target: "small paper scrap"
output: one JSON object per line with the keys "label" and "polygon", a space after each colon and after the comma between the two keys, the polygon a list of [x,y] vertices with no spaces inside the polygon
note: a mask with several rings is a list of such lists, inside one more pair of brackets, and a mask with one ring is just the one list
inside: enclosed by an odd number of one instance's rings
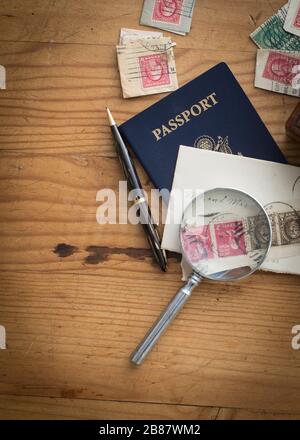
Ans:
{"label": "small paper scrap", "polygon": [[6,74],[5,67],[1,65],[0,66],[0,89],[6,89]]}
{"label": "small paper scrap", "polygon": [[159,38],[163,37],[163,32],[144,31],[132,29],[125,28],[121,28],[120,35],[119,45],[123,45],[127,43],[128,42],[135,41],[141,39],[155,38]]}

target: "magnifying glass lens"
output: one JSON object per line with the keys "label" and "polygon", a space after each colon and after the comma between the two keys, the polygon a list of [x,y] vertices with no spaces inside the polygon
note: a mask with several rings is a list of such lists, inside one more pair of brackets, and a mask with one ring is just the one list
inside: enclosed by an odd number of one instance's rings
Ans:
{"label": "magnifying glass lens", "polygon": [[205,192],[194,198],[185,210],[180,229],[180,238],[184,257],[195,272],[207,278],[223,281],[242,278],[252,273],[261,265],[269,249],[271,237],[271,232],[269,218],[261,205],[248,194],[232,189],[221,189],[217,188]]}

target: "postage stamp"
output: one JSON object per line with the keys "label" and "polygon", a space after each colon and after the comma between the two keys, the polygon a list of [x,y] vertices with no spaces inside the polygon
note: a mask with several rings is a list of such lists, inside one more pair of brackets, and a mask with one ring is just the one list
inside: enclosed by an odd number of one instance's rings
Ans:
{"label": "postage stamp", "polygon": [[294,211],[290,211],[292,212],[278,213],[278,218],[281,240],[281,244],[286,245],[300,243],[300,212]]}
{"label": "postage stamp", "polygon": [[223,257],[244,255],[247,253],[246,246],[245,233],[244,226],[242,221],[234,221],[232,222],[222,223],[214,225],[215,233],[216,238],[217,250],[219,257]]}
{"label": "postage stamp", "polygon": [[287,14],[288,3],[281,8],[272,16],[268,19],[260,26],[253,32],[251,33],[250,37],[259,48],[264,49],[274,49],[283,50],[300,51],[300,39],[295,35],[289,32],[284,29],[284,25]]}
{"label": "postage stamp", "polygon": [[148,88],[160,86],[167,85],[171,83],[170,75],[168,69],[168,63],[167,56],[164,52],[160,54],[153,54],[139,57],[139,62],[142,82],[143,88]]}
{"label": "postage stamp", "polygon": [[[247,218],[247,222],[248,234],[250,242],[250,250],[257,250],[265,247],[268,245],[270,238],[269,229],[265,221],[264,217],[262,218],[259,216],[252,216]],[[274,214],[269,214],[270,221],[272,230],[272,240],[276,242],[277,238],[276,230],[274,220]]]}
{"label": "postage stamp", "polygon": [[152,20],[176,25],[180,24],[180,20],[182,15],[182,11],[184,0],[156,0],[153,7]]}
{"label": "postage stamp", "polygon": [[293,80],[297,73],[294,68],[294,67],[299,65],[299,59],[280,52],[273,51],[269,53],[267,61],[262,76],[267,79],[278,82],[278,83],[287,85],[292,86]]}
{"label": "postage stamp", "polygon": [[182,235],[183,249],[189,261],[193,263],[196,263],[202,260],[214,258],[213,248],[212,243],[212,239],[209,225],[203,225],[196,227],[186,227]]}
{"label": "postage stamp", "polygon": [[300,8],[298,8],[295,18],[293,25],[298,28],[300,28]]}

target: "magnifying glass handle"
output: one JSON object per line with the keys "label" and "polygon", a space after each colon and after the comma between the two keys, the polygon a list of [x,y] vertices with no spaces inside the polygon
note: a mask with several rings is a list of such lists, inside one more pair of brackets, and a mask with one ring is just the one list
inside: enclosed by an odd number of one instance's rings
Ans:
{"label": "magnifying glass handle", "polygon": [[191,294],[193,290],[199,283],[203,279],[200,275],[195,272],[193,272],[189,277],[186,283],[177,293],[167,306],[156,322],[154,324],[132,354],[130,358],[133,363],[137,365],[141,364],[150,351],[154,346],[162,334],[178,313],[181,309]]}

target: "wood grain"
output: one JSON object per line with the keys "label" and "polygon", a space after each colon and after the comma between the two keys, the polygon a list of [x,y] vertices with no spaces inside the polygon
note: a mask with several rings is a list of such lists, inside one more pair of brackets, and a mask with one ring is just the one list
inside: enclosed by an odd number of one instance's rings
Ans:
{"label": "wood grain", "polygon": [[[0,7],[0,63],[7,68],[7,90],[0,90],[0,324],[6,326],[8,350],[0,350],[0,418],[163,418],[167,419],[202,418],[300,418],[300,352],[291,349],[291,326],[299,324],[300,298],[299,277],[259,272],[241,283],[214,284],[208,281],[193,296],[142,368],[134,368],[128,361],[129,354],[180,285],[180,264],[176,255],[171,255],[168,273],[162,274],[153,262],[146,240],[138,225],[98,225],[96,221],[96,192],[102,188],[118,189],[118,181],[123,178],[108,128],[104,109],[108,103],[120,123],[160,99],[158,95],[128,100],[122,100],[115,52],[120,26],[137,28],[142,3],[137,0],[63,1],[4,0]],[[298,101],[294,98],[253,88],[256,48],[249,39],[249,33],[282,5],[281,1],[230,0],[225,4],[219,0],[198,0],[191,33],[188,37],[171,36],[178,43],[175,52],[179,81],[182,85],[221,60],[227,62],[291,164],[300,164],[299,146],[285,135],[284,124]],[[137,163],[144,187],[151,189],[149,179]]]}
{"label": "wood grain", "polygon": [[[219,409],[217,408],[177,405],[151,404],[128,402],[106,401],[79,399],[34,397],[22,396],[24,397],[8,396],[0,396],[0,419],[13,419],[17,417],[21,419],[103,419],[107,420],[116,419],[126,420],[131,419],[140,420],[175,420],[216,419]],[[237,416],[230,412],[230,416]]]}
{"label": "wood grain", "polygon": [[300,416],[300,413],[276,412],[261,411],[249,410],[233,409],[229,408],[221,408],[216,419],[221,420],[299,420]]}
{"label": "wood grain", "polygon": [[[123,254],[126,260],[126,252],[133,255],[137,260],[146,259],[151,262],[151,253],[148,248],[147,241],[139,225],[99,225],[96,221],[96,212],[101,203],[96,201],[97,191],[103,188],[118,190],[119,180],[123,178],[119,163],[116,159],[96,156],[88,157],[73,155],[32,156],[2,155],[1,161],[2,169],[0,184],[0,200],[1,204],[0,219],[1,224],[0,259],[0,267],[5,270],[44,269],[48,271],[56,269],[61,270],[72,269],[85,270],[91,267],[94,273],[97,267],[90,258],[96,252],[99,257],[99,262],[106,259],[106,253]],[[76,247],[71,257],[61,258],[59,253],[55,252],[56,246],[62,243]],[[142,178],[146,188],[146,179]]]}
{"label": "wood grain", "polygon": [[233,407],[272,410],[295,411],[299,406],[300,379],[299,374],[300,360],[299,353],[291,349],[291,330],[299,315],[299,286],[297,277],[257,273],[243,282],[218,285],[207,281],[191,299],[144,365],[138,369],[129,364],[128,356],[163,307],[181,284],[179,274],[168,273],[164,276],[146,271],[147,263],[124,262],[128,266],[124,271],[122,263],[112,257],[107,263],[98,267],[98,274],[58,273],[15,272],[14,277],[3,271],[1,277],[1,322],[6,327],[8,351],[1,351],[1,373],[3,380],[0,386],[0,392],[8,394],[113,400],[123,400],[208,406]]}
{"label": "wood grain", "polygon": [[17,417],[22,420],[31,419],[85,419],[100,419],[111,420],[117,418],[123,420],[133,419],[138,420],[185,420],[213,419],[221,420],[256,419],[265,420],[299,420],[300,413],[274,412],[220,408],[178,405],[150,404],[129,402],[107,401],[80,399],[54,398],[22,396],[23,397],[2,395],[0,398],[0,419],[14,419]]}

